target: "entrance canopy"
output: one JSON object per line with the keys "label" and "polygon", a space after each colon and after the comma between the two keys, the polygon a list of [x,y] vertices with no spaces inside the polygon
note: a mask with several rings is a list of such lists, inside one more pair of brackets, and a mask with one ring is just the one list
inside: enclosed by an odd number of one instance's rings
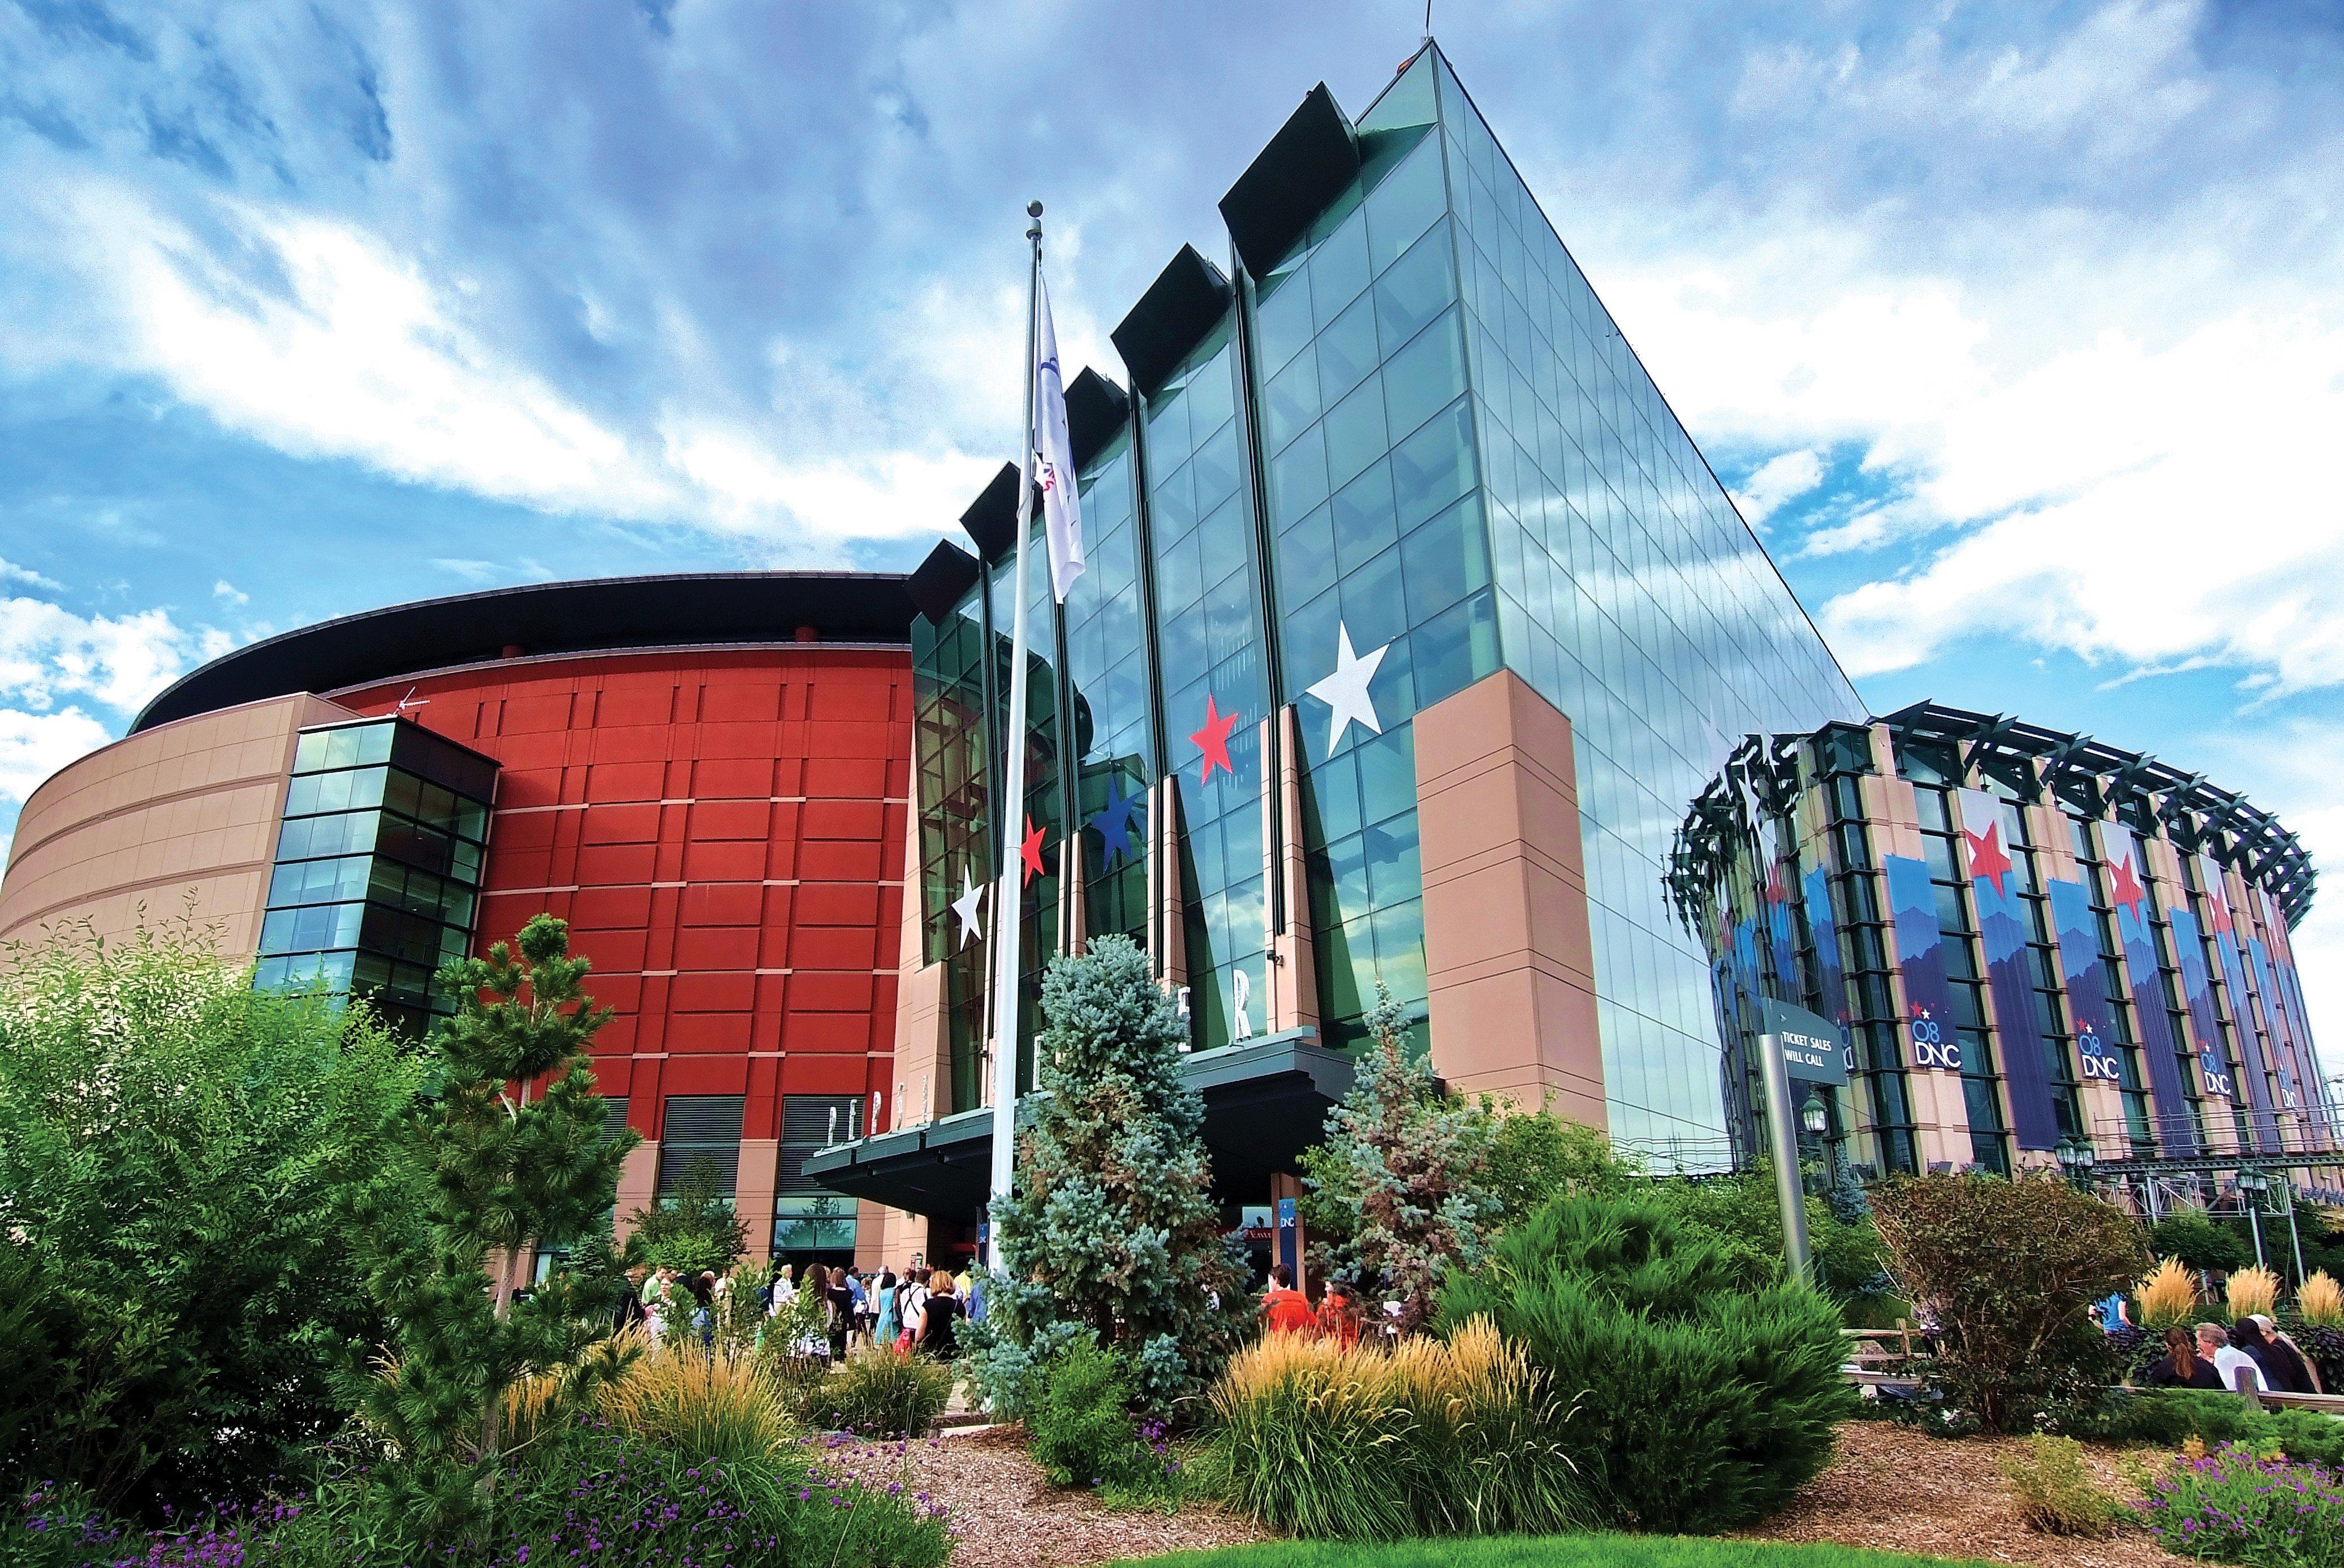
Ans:
{"label": "entrance canopy", "polygon": [[[1327,1112],[1349,1089],[1353,1070],[1349,1056],[1321,1047],[1313,1030],[1298,1030],[1183,1058],[1183,1077],[1202,1095],[1206,1108],[1205,1138],[1211,1162],[1216,1199],[1228,1203],[1262,1201],[1272,1172],[1293,1169],[1303,1150],[1320,1140]],[[987,1199],[993,1113],[982,1108],[825,1148],[808,1158],[802,1169],[831,1190],[926,1216],[965,1221],[980,1214]]]}

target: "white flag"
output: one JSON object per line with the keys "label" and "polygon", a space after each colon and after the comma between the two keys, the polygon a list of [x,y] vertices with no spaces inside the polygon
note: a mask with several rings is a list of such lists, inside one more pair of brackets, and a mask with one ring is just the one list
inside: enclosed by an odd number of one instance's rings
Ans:
{"label": "white flag", "polygon": [[1035,370],[1036,470],[1042,491],[1055,599],[1061,602],[1085,570],[1084,547],[1076,476],[1072,460],[1063,380],[1051,311],[1046,287],[1038,297],[1037,357]]}

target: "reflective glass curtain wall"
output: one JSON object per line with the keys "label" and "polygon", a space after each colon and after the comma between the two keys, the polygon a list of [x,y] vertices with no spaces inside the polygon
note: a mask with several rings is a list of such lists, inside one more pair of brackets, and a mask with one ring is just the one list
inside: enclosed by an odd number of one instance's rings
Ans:
{"label": "reflective glass curtain wall", "polygon": [[476,900],[495,777],[494,764],[409,723],[385,718],[306,730],[298,737],[259,945],[255,984],[266,987],[318,985],[329,993],[365,996],[387,1017],[419,1034],[454,1008],[453,999],[436,994],[432,977],[440,965],[470,952]]}
{"label": "reflective glass curtain wall", "polygon": [[1572,721],[1611,1129],[1622,1140],[1723,1138],[1719,1052],[1705,958],[1665,907],[1662,880],[1672,833],[1683,812],[1743,733],[1810,733],[1830,719],[1864,717],[1855,693],[1444,62],[1440,64],[1439,102],[1496,608],[1505,663]]}

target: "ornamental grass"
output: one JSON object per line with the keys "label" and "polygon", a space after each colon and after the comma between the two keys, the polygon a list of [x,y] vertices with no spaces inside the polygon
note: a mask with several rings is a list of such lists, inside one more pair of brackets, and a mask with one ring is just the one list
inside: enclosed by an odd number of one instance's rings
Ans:
{"label": "ornamental grass", "polygon": [[2271,1315],[2274,1311],[2280,1286],[2278,1274],[2268,1267],[2256,1266],[2233,1271],[2228,1277],[2226,1289],[2228,1317],[2233,1321],[2253,1315]]}
{"label": "ornamental grass", "polygon": [[2298,1293],[2297,1305],[2303,1320],[2313,1327],[2344,1329],[2344,1289],[2326,1270],[2319,1270],[2305,1280]]}
{"label": "ornamental grass", "polygon": [[1216,1441],[1231,1502],[1267,1524],[1304,1537],[1382,1540],[1432,1534],[1552,1532],[1571,1527],[1588,1515],[1575,1470],[1551,1433],[1571,1417],[1544,1390],[1520,1347],[1504,1341],[1489,1320],[1476,1317],[1446,1340],[1415,1337],[1389,1351],[1293,1334],[1275,1333],[1234,1358],[1210,1397],[1221,1427]]}
{"label": "ornamental grass", "polygon": [[727,1460],[768,1456],[797,1440],[801,1432],[786,1411],[775,1389],[761,1375],[749,1351],[673,1343],[661,1346],[638,1358],[597,1393],[601,1413],[619,1428],[692,1454]]}
{"label": "ornamental grass", "polygon": [[2177,1258],[2167,1258],[2143,1277],[2135,1289],[2135,1300],[2140,1313],[2139,1325],[2146,1333],[2156,1334],[2169,1327],[2188,1324],[2197,1314],[2197,1291],[2195,1275]]}

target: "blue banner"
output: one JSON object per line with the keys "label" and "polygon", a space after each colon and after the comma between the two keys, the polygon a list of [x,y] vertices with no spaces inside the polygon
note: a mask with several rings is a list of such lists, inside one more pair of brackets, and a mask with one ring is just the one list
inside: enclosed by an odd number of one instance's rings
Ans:
{"label": "blue banner", "polygon": [[2273,982],[2273,973],[2266,945],[2259,936],[2249,936],[2245,945],[2247,957],[2253,973],[2269,1031],[2275,1072],[2281,1096],[2280,1109],[2299,1109],[2301,1102],[2298,1076],[2292,1061],[2291,1038],[2278,993]]}
{"label": "blue banner", "polygon": [[2108,991],[2089,894],[2079,882],[2046,878],[2045,889],[2058,937],[2062,971],[2083,1080],[2122,1084],[2121,1066],[2116,1055]]}
{"label": "blue banner", "polygon": [[2036,1017],[2021,890],[2023,874],[2006,851],[1999,802],[1985,791],[1958,790],[1964,844],[1987,970],[1987,978],[2002,1042],[2002,1067],[2009,1092],[2013,1132],[2022,1150],[2056,1149],[2059,1137],[2047,1071],[2045,1044]]}
{"label": "blue banner", "polygon": [[2177,905],[2168,915],[2186,1005],[2198,1046],[2198,1065],[2201,1094],[2228,1098],[2236,1092],[2230,1073],[2220,1054],[2220,1038],[2201,931],[2193,911]]}
{"label": "blue banner", "polygon": [[2103,821],[2098,827],[2112,906],[2128,974],[2141,1047],[2147,1055],[2147,1076],[2154,1100],[2163,1154],[2188,1157],[2198,1152],[2190,1128],[2189,1108],[2161,982],[2159,963],[2149,919],[2149,894],[2130,830],[2120,824]]}
{"label": "blue banner", "polygon": [[2242,955],[2222,870],[2210,857],[2201,854],[2198,858],[2202,883],[2206,889],[2229,1008],[2246,1100],[2252,1113],[2249,1125],[2257,1141],[2271,1138],[2276,1132],[2259,1044],[2254,1025]]}
{"label": "blue banner", "polygon": [[1905,1025],[1910,1067],[1959,1072],[1963,1065],[1955,1026],[1930,870],[1925,861],[1885,855],[1882,859],[1891,904],[1899,971],[1904,982],[1907,1008]]}
{"label": "blue banner", "polygon": [[1846,1029],[1849,1020],[1843,959],[1836,939],[1836,925],[1829,893],[1828,876],[1824,867],[1818,865],[1803,874],[1803,895],[1823,994],[1821,1011],[1824,1017]]}
{"label": "blue banner", "polygon": [[1772,994],[1777,998],[1802,1005],[1804,1001],[1803,979],[1797,966],[1795,936],[1788,896],[1791,872],[1786,862],[1778,858],[1771,863],[1763,893],[1763,916],[1768,936],[1776,986]]}

